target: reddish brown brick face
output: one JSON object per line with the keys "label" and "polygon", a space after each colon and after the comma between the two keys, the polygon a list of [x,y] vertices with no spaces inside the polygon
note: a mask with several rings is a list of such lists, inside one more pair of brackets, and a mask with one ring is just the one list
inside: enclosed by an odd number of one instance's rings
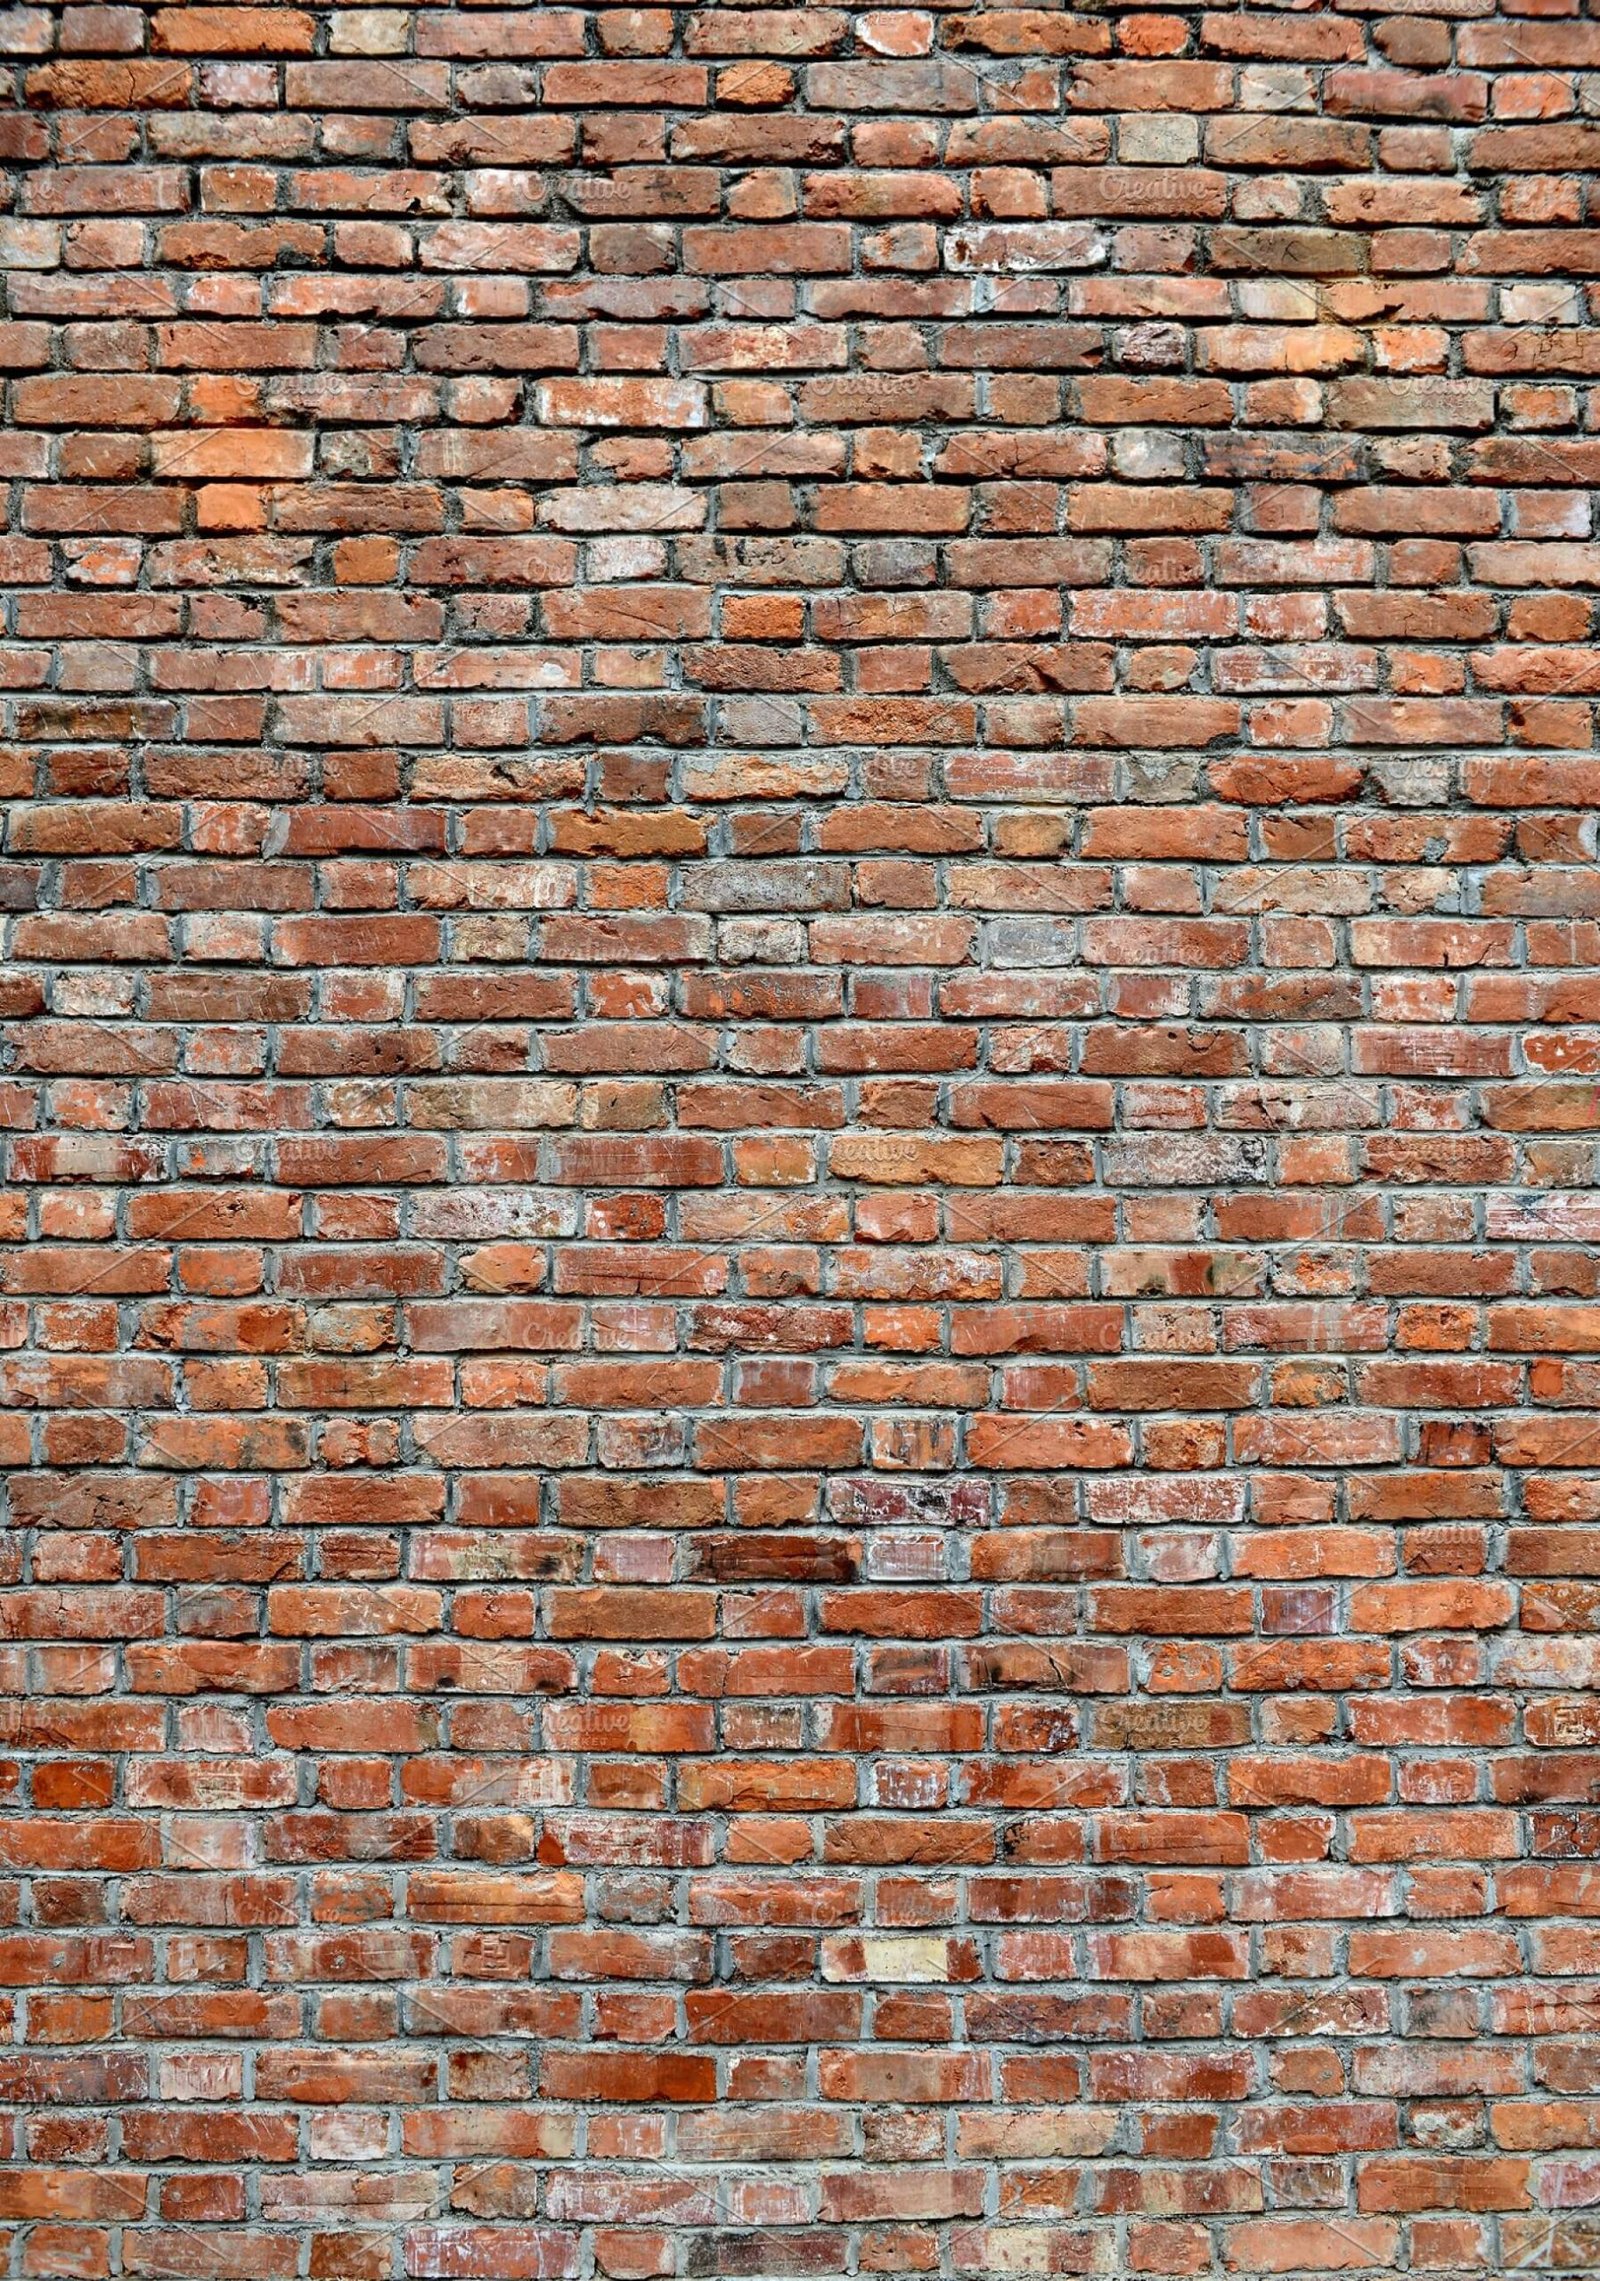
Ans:
{"label": "reddish brown brick face", "polygon": [[1,15],[5,433],[0,1429],[13,1532],[0,1539],[0,2268],[24,2281],[737,2281],[756,2276],[1469,2277],[1600,2272],[1600,769],[1593,724],[1600,25],[1573,1],[1365,0],[1216,8],[66,4]]}

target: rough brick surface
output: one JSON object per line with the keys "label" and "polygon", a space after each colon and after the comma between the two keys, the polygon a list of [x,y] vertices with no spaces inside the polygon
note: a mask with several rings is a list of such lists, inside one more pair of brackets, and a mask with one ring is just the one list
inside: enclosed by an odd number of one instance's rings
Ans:
{"label": "rough brick surface", "polygon": [[207,2281],[1591,2273],[1600,2267],[1600,1232],[1594,419],[1598,24],[1571,0],[1345,0],[1293,9],[149,5],[14,8],[4,44],[6,489],[0,1433],[14,1526],[2,1545],[0,2251],[14,2276]]}

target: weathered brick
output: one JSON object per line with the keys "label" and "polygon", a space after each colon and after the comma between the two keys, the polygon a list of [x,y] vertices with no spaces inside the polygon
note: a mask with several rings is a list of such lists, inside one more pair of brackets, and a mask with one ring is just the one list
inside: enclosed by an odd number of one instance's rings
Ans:
{"label": "weathered brick", "polygon": [[8,19],[5,664],[0,704],[0,1448],[14,1533],[0,1548],[1,2233],[21,2274],[646,2279],[760,2273],[1462,2274],[1598,2266],[1591,1863],[1600,1853],[1600,1270],[1594,608],[1594,24],[1572,13],[981,8],[70,5]]}

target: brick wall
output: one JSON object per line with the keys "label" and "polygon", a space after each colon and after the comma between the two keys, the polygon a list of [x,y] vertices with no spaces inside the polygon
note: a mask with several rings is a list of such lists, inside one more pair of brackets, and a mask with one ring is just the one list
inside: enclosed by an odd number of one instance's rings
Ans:
{"label": "brick wall", "polygon": [[12,1473],[1,1599],[0,2244],[13,2275],[241,2281],[911,2275],[1471,2275],[1600,2270],[1600,1650],[1600,1008],[1592,619],[1598,26],[1570,0],[1352,0],[1288,9],[147,6],[6,13],[5,585],[0,1455]]}

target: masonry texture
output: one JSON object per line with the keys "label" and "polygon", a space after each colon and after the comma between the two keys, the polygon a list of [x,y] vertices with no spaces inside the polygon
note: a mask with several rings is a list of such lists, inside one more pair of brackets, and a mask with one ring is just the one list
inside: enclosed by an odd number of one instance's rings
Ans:
{"label": "masonry texture", "polygon": [[1340,0],[1291,9],[150,5],[6,13],[5,618],[0,1436],[13,1528],[0,1542],[0,2264],[14,2276],[206,2281],[1588,2273],[1600,2270],[1600,769],[1593,728],[1600,25],[1572,0]]}

